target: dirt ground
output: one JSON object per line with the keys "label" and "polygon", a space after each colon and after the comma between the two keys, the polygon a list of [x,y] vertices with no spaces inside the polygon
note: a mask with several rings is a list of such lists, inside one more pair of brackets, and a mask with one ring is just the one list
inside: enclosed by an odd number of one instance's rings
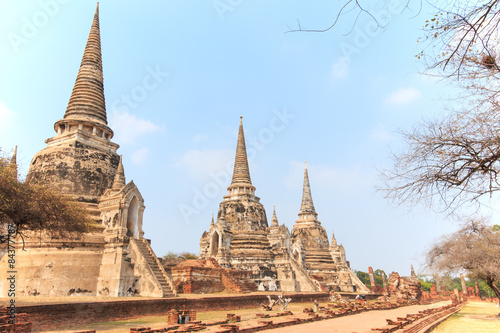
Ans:
{"label": "dirt ground", "polygon": [[[427,308],[433,308],[448,304],[448,301],[427,305],[417,305],[388,310],[373,311],[310,323],[263,331],[274,333],[315,332],[333,332],[337,333],[348,332],[356,332],[360,333],[370,332],[372,328],[386,326],[386,319],[394,319],[405,316],[410,313],[417,313]],[[496,304],[490,303],[470,302],[458,313],[454,315],[437,327],[434,332],[442,333],[461,332],[476,332],[487,333],[500,332],[500,317],[496,317],[500,310]],[[167,316],[152,316],[134,319],[100,323],[88,325],[69,327],[63,330],[45,332],[50,333],[62,332],[67,333],[85,330],[94,330],[107,333],[119,333],[128,332],[131,327],[143,327],[160,328],[166,326]],[[197,313],[197,320],[205,321],[222,319],[226,318],[227,313],[233,313],[243,320],[238,324],[242,327],[253,325],[258,321],[255,314],[265,312],[259,308],[232,310],[201,312]],[[116,298],[90,297],[86,298],[78,297],[73,298],[69,297],[37,298],[17,299],[17,305],[51,304],[77,302],[92,302],[116,300]],[[313,303],[291,303],[288,308],[296,316],[301,316],[305,307],[313,308]],[[191,298],[205,297],[208,295],[182,295]],[[210,294],[211,297],[224,297],[229,294]],[[212,327],[202,332],[210,332],[217,327]],[[0,304],[4,303],[6,298],[0,299]],[[326,306],[327,303],[320,303],[320,306]],[[276,313],[276,310],[269,313]]]}
{"label": "dirt ground", "polygon": [[263,331],[261,332],[284,333],[311,332],[346,333],[359,332],[372,332],[371,328],[382,327],[386,325],[386,319],[391,319],[396,320],[397,317],[404,317],[408,314],[414,314],[428,308],[435,308],[450,304],[450,301],[445,301],[428,305],[419,305],[407,306],[395,309],[387,310],[370,311],[357,314],[305,324],[298,325]]}
{"label": "dirt ground", "polygon": [[[306,324],[292,326],[266,331],[275,333],[284,332],[313,332],[316,330],[319,332],[362,332],[369,331],[374,327],[385,326],[385,319],[395,319],[399,316],[405,316],[409,313],[415,313],[426,308],[439,307],[443,305],[449,304],[449,301],[427,305],[421,305],[404,307],[396,309],[388,310],[371,311],[349,316]],[[97,332],[114,333],[119,333],[128,332],[131,327],[151,327],[152,329],[166,327],[166,316],[161,317],[156,316],[154,317],[145,317],[136,319],[102,323],[82,326],[71,327],[66,330],[52,331],[47,331],[44,333],[67,333],[85,330],[96,330]],[[251,309],[199,312],[196,319],[203,321],[222,319],[226,318],[227,313],[233,313],[241,317],[240,327],[250,326],[257,323],[260,319],[256,318],[256,314],[266,312],[259,308]],[[291,303],[287,308],[297,316],[308,317],[301,312],[305,307],[313,308],[313,303]],[[210,332],[220,329],[216,326],[200,332]],[[325,306],[329,303],[320,303],[320,306]],[[274,315],[277,311],[267,312]],[[279,320],[279,318],[271,318],[271,320]]]}

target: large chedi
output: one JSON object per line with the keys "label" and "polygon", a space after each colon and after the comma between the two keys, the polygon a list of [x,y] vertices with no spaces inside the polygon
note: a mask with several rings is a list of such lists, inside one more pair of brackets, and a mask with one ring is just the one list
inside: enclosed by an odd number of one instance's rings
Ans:
{"label": "large chedi", "polygon": [[273,255],[267,235],[268,224],[265,210],[259,199],[255,194],[255,188],[252,184],[249,171],[242,121],[240,117],[240,123],[232,182],[228,188],[228,193],[220,204],[216,223],[211,226],[209,233],[205,233],[200,243],[200,254],[201,258],[214,257],[222,267],[230,267],[236,269],[253,270],[255,279],[276,278],[276,272],[273,265]]}
{"label": "large chedi", "polygon": [[212,220],[209,230],[203,233],[200,242],[200,255],[201,259],[214,258],[224,268],[252,271],[252,281],[262,290],[305,291],[333,290],[354,291],[360,288],[365,292],[363,285],[350,270],[345,259],[345,253],[342,245],[337,245],[334,240],[330,246],[325,230],[316,218],[306,169],[303,200],[299,219],[291,233],[285,225],[279,225],[275,210],[269,227],[264,207],[255,195],[255,187],[252,185],[248,165],[242,121],[240,122],[233,177],[226,196],[220,204],[216,223]]}
{"label": "large chedi", "polygon": [[46,140],[47,147],[39,152],[33,157],[27,177],[27,181],[35,181],[42,184],[56,184],[63,193],[70,195],[82,202],[96,205],[100,196],[111,186],[119,163],[119,157],[116,152],[119,146],[111,141],[114,132],[108,127],[105,104],[100,38],[99,16],[97,9],[96,12],[75,84],[63,119],[56,122],[54,128],[57,134],[53,137]]}
{"label": "large chedi", "polygon": [[299,214],[299,218],[293,227],[291,233],[291,249],[293,257],[296,260],[304,267],[310,276],[321,284],[325,289],[339,291],[353,291],[368,292],[368,290],[364,285],[352,272],[349,267],[345,258],[345,253],[342,245],[337,245],[334,235],[332,238],[332,245],[329,244],[327,233],[319,220],[318,220],[312,197],[307,167],[307,162],[305,168],[302,202]]}
{"label": "large chedi", "polygon": [[[79,71],[64,117],[55,123],[56,136],[46,140],[47,147],[34,156],[26,180],[48,186],[55,186],[68,196],[81,202],[98,225],[95,232],[63,239],[55,239],[41,233],[34,233],[25,238],[25,251],[17,251],[16,256],[17,277],[16,282],[16,296],[67,296],[72,295],[107,296],[150,296],[163,297],[175,294],[170,278],[159,262],[144,235],[142,228],[144,201],[136,185],[131,181],[127,184],[121,158],[116,152],[118,145],[110,141],[114,132],[107,126],[100,41],[99,11],[97,7]],[[0,293],[6,294],[6,284],[1,283]],[[7,268],[6,259],[3,255],[0,264]],[[7,274],[5,269],[0,275],[0,279],[5,280]]]}

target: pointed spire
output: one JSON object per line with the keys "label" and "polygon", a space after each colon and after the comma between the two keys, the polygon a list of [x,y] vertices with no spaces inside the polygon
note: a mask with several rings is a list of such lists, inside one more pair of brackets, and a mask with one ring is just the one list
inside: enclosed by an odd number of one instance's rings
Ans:
{"label": "pointed spire", "polygon": [[275,206],[273,206],[273,214],[272,218],[271,227],[278,227],[279,225],[278,220],[276,215]]}
{"label": "pointed spire", "polygon": [[246,149],[243,127],[242,122],[242,116],[240,116],[240,123],[237,144],[233,176],[232,180],[232,184],[237,183],[247,183],[251,185],[251,181],[248,164]]}
{"label": "pointed spire", "polygon": [[13,165],[17,166],[17,144],[14,149],[14,151],[12,157],[10,161],[10,165],[13,166]]}
{"label": "pointed spire", "polygon": [[63,119],[73,118],[80,119],[87,119],[107,125],[103,80],[103,74],[101,50],[99,18],[99,2],[97,6],[80,67],[72,93]]}
{"label": "pointed spire", "polygon": [[17,173],[17,144],[14,149],[14,151],[10,161],[9,166],[11,168],[13,176],[17,179],[18,174]]}
{"label": "pointed spire", "polygon": [[334,233],[333,231],[332,234],[332,239],[331,246],[334,247],[338,246]]}
{"label": "pointed spire", "polygon": [[112,188],[112,189],[119,190],[123,188],[126,184],[125,176],[122,161],[122,156],[120,155],[119,165],[118,166],[113,183]]}
{"label": "pointed spire", "polygon": [[210,227],[214,226],[214,214],[212,214],[212,218],[211,222]]}
{"label": "pointed spire", "polygon": [[411,277],[413,278],[417,278],[417,276],[414,269],[413,265],[411,265]]}
{"label": "pointed spire", "polygon": [[316,215],[318,214],[316,214],[313,202],[311,192],[309,181],[307,166],[307,162],[305,162],[304,182],[303,189],[303,194],[301,208],[299,214],[299,215],[309,213]]}

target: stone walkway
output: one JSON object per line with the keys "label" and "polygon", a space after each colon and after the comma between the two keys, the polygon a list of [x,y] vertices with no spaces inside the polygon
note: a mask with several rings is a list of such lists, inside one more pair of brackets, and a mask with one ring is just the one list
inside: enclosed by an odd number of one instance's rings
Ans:
{"label": "stone walkway", "polygon": [[363,313],[309,323],[262,331],[260,332],[277,333],[319,332],[346,333],[350,333],[355,332],[359,333],[372,332],[371,328],[382,327],[386,325],[386,319],[391,319],[395,320],[398,317],[404,317],[408,314],[414,314],[425,309],[432,308],[436,308],[450,304],[450,300],[428,305],[416,305],[387,310],[368,311]]}

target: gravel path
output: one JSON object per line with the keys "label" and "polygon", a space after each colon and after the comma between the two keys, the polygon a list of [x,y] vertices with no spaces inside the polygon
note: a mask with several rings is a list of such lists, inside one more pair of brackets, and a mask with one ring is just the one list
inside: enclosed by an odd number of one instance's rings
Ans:
{"label": "gravel path", "polygon": [[386,325],[386,319],[390,319],[394,320],[398,317],[404,317],[408,314],[414,314],[428,308],[435,308],[450,304],[450,300],[428,305],[419,305],[407,306],[395,309],[387,310],[370,311],[352,315],[310,323],[297,325],[274,329],[266,330],[260,332],[277,333],[320,332],[350,333],[355,332],[359,333],[372,332],[370,328],[382,327]]}

